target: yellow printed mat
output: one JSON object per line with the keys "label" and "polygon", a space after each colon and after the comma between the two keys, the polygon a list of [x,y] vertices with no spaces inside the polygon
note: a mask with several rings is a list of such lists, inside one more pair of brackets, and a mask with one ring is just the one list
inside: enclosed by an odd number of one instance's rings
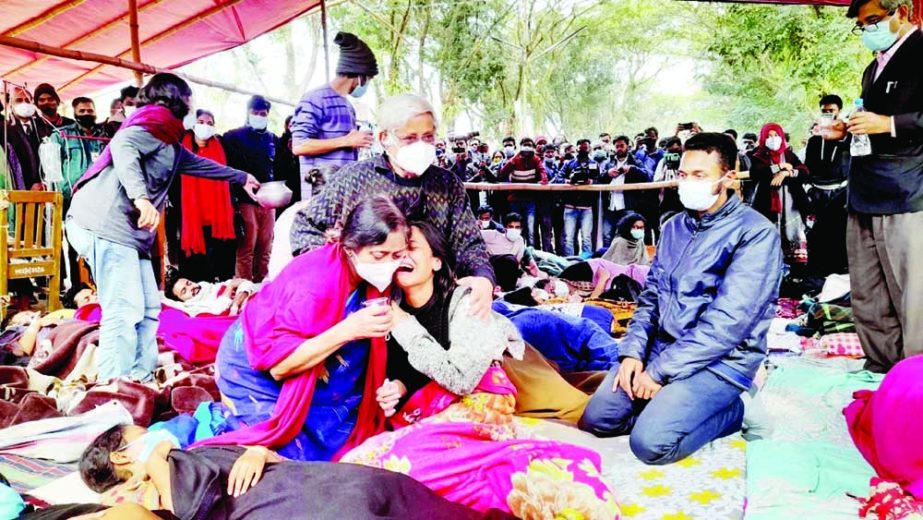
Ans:
{"label": "yellow printed mat", "polygon": [[635,520],[686,520],[697,519],[720,520],[737,520],[743,518],[746,499],[746,444],[739,434],[715,441],[687,459],[668,466],[648,466],[637,460],[629,449],[628,437],[600,439],[569,426],[550,421],[520,419],[535,435],[592,448],[600,453],[603,463],[603,474],[621,504],[623,518]]}

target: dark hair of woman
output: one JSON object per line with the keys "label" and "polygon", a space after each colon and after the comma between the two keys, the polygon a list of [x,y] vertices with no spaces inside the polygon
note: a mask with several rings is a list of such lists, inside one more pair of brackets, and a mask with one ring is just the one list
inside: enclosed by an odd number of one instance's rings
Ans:
{"label": "dark hair of woman", "polygon": [[646,225],[647,223],[642,215],[632,212],[626,214],[618,221],[617,226],[618,234],[623,238],[627,240],[635,240],[631,234],[632,229],[636,222],[641,221]]}
{"label": "dark hair of woman", "polygon": [[347,250],[356,251],[365,247],[383,244],[391,233],[402,230],[406,233],[410,230],[405,216],[389,197],[379,195],[362,201],[354,208],[347,218],[340,235],[340,242]]}
{"label": "dark hair of woman", "polygon": [[114,466],[111,461],[110,454],[122,448],[124,443],[123,425],[115,425],[101,434],[86,448],[81,457],[78,464],[81,477],[85,484],[92,490],[98,493],[102,493],[120,482]]}
{"label": "dark hair of woman", "polygon": [[191,88],[182,78],[170,73],[159,73],[154,75],[140,91],[138,95],[138,102],[139,106],[155,104],[163,106],[170,110],[177,119],[183,119],[190,112],[189,101],[192,95]]}
{"label": "dark hair of woman", "polygon": [[420,230],[431,250],[434,258],[439,258],[442,262],[442,268],[434,273],[434,294],[438,297],[439,301],[444,301],[456,286],[454,268],[453,269],[454,259],[443,234],[435,227],[431,224],[426,222],[414,221],[411,226]]}
{"label": "dark hair of woman", "polygon": [[197,119],[203,115],[207,115],[209,116],[213,119],[211,120],[215,120],[214,114],[210,111],[206,109],[200,109],[202,108],[198,109],[197,109],[195,114]]}

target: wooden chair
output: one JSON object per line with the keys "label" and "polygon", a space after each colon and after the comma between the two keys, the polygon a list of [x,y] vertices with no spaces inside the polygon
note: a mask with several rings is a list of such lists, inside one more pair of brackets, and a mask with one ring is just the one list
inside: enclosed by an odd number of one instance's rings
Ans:
{"label": "wooden chair", "polygon": [[[21,191],[5,191],[0,191],[0,277],[0,320],[5,319],[10,300],[9,281],[19,279],[48,277],[48,311],[58,310],[60,306],[59,297],[61,282],[63,195],[57,192]],[[47,211],[50,207],[51,217],[49,223]],[[51,229],[50,237],[46,232],[49,225]]]}

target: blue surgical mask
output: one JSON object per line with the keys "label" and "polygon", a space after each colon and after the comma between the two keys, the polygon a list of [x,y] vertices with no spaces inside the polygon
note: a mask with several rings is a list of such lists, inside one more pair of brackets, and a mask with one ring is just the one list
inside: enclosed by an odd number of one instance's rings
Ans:
{"label": "blue surgical mask", "polygon": [[894,45],[898,38],[898,34],[891,31],[890,26],[891,17],[887,21],[883,20],[879,21],[877,25],[877,30],[872,31],[866,30],[862,32],[862,42],[868,49],[874,52],[882,52]]}
{"label": "blue surgical mask", "polygon": [[361,98],[367,93],[370,80],[366,80],[365,83],[362,83],[353,90],[350,95],[355,98]]}
{"label": "blue surgical mask", "polygon": [[645,234],[645,230],[643,229],[631,229],[630,233],[633,239],[637,240],[641,240],[644,238]]}

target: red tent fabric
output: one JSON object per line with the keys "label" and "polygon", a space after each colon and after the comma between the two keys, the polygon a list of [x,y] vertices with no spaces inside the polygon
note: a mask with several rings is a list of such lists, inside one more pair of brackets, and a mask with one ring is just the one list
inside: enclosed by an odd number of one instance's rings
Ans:
{"label": "red tent fabric", "polygon": [[[178,67],[208,55],[235,47],[276,28],[319,5],[320,0],[138,0],[141,61],[158,67],[171,68]],[[119,57],[131,61],[128,0],[1,0],[0,33],[52,46]],[[133,77],[130,70],[46,56],[0,45],[0,78],[33,87],[43,82],[52,83],[68,97],[90,93]],[[215,71],[215,79],[221,80],[220,71]]]}

